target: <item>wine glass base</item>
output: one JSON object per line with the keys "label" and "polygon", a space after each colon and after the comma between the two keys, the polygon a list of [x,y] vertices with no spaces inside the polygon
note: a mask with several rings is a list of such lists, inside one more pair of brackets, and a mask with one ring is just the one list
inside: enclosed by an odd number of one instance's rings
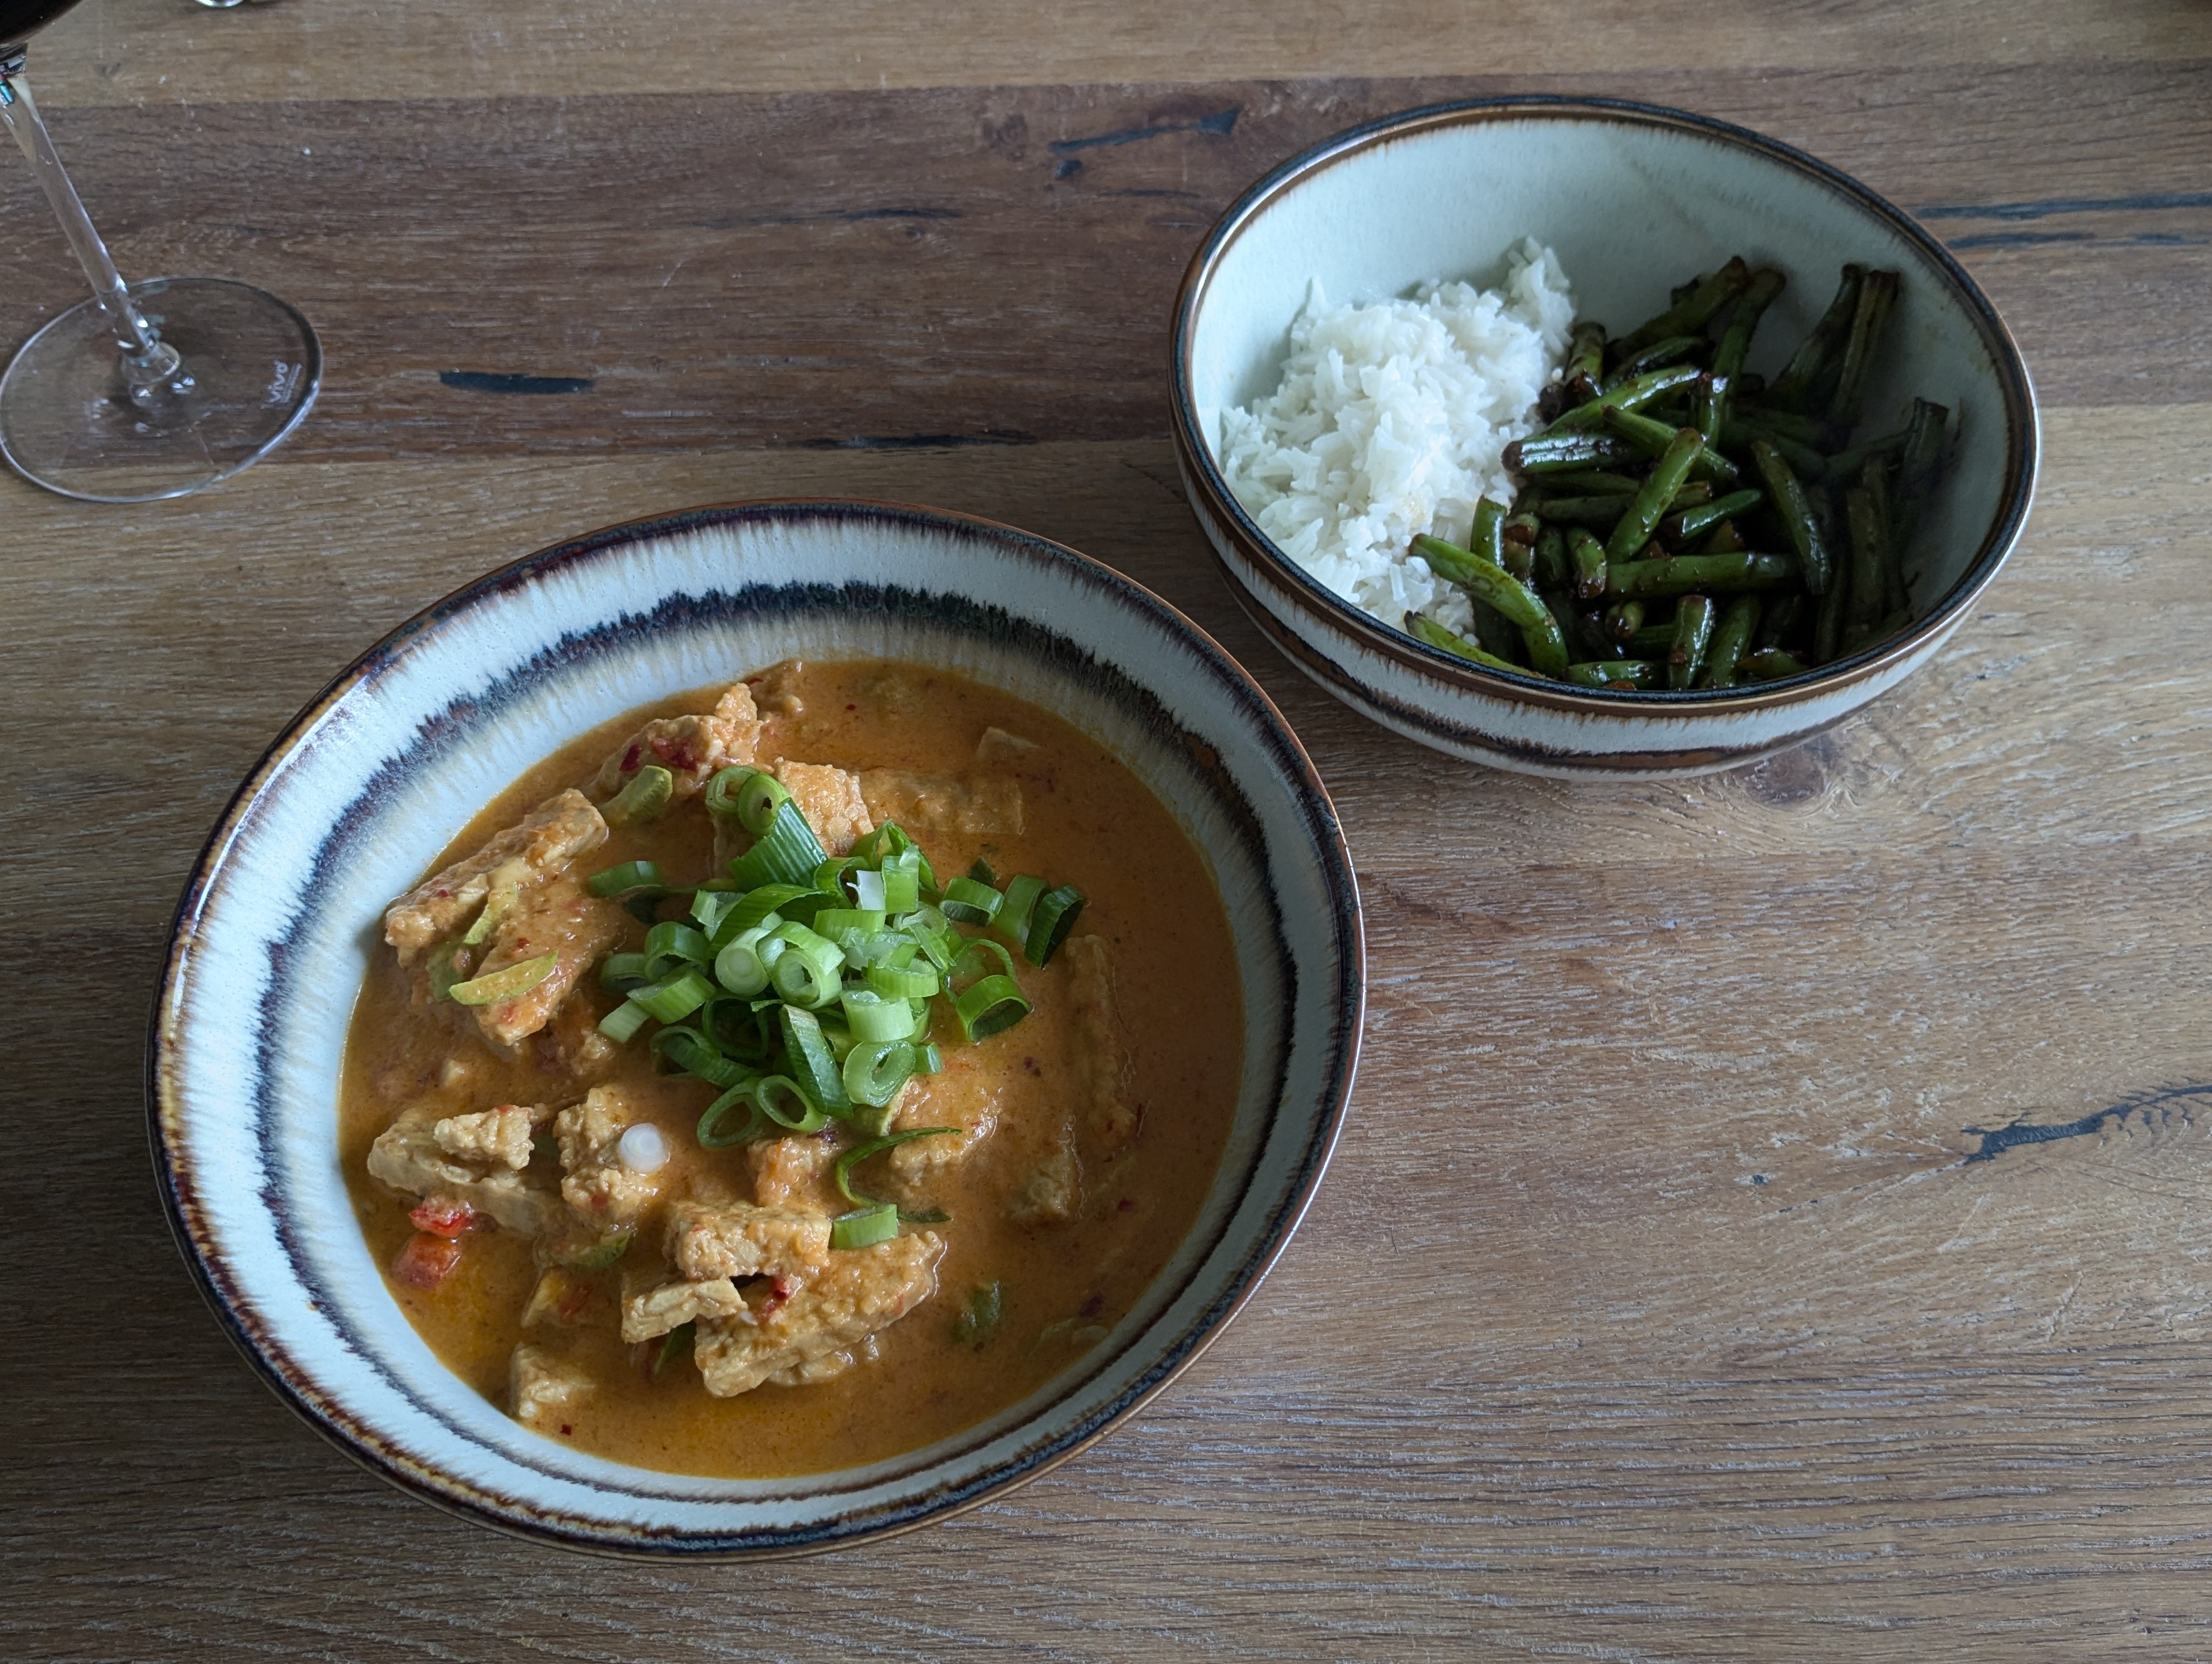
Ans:
{"label": "wine glass base", "polygon": [[250,285],[225,278],[157,278],[129,286],[133,300],[181,359],[183,379],[136,396],[125,377],[120,353],[102,309],[88,301],[57,317],[30,338],[0,374],[0,456],[31,482],[65,495],[96,502],[133,502],[185,495],[236,474],[278,444],[305,416],[319,390],[322,367],[320,344],[307,319],[288,302]]}

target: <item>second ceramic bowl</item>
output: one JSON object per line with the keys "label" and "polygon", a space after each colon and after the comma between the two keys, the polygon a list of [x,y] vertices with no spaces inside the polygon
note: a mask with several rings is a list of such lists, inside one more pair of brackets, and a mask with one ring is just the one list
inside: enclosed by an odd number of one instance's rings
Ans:
{"label": "second ceramic bowl", "polygon": [[[2039,422],[2029,375],[2007,331],[1973,281],[1908,216],[1856,181],[1801,152],[1746,130],[1677,111],[1613,101],[1511,99],[1433,106],[1389,117],[1324,142],[1267,174],[1221,217],[1194,257],[1177,299],[1171,355],[1173,423],[1189,502],[1247,610],[1285,655],[1341,699],[1388,727],[1453,755],[1532,773],[1659,774],[1731,768],[1805,738],[1893,688],[1942,647],[2021,535],[2037,475]],[[1332,303],[1398,296],[1425,279],[1494,276],[1506,249],[1528,235],[1554,249],[1573,285],[1578,312],[1622,330],[1664,307],[1670,285],[1738,254],[1784,269],[1791,282],[1763,325],[1749,367],[1770,375],[1826,304],[1844,262],[1900,269],[1902,293],[1868,408],[1896,409],[1917,392],[1960,413],[1957,457],[1923,535],[1916,622],[1902,633],[1798,677],[1724,690],[1599,692],[1477,666],[1419,642],[1334,592],[1277,549],[1231,493],[1217,458],[1221,411],[1267,397],[1279,380],[1290,325],[1316,279]]]}

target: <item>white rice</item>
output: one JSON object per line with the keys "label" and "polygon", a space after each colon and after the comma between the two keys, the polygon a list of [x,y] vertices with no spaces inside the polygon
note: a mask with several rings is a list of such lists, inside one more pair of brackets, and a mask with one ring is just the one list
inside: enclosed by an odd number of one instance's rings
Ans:
{"label": "white rice", "polygon": [[1501,288],[1483,291],[1465,282],[1423,283],[1413,299],[1329,307],[1316,281],[1291,330],[1289,355],[1277,392],[1253,407],[1221,413],[1219,455],[1231,490],[1276,544],[1329,587],[1393,626],[1416,610],[1462,633],[1472,624],[1465,595],[1436,580],[1408,544],[1423,532],[1464,543],[1480,496],[1510,502],[1513,483],[1501,460],[1505,446],[1534,429],[1537,398],[1562,361],[1574,312],[1568,281],[1553,253],[1528,239],[1508,253]]}

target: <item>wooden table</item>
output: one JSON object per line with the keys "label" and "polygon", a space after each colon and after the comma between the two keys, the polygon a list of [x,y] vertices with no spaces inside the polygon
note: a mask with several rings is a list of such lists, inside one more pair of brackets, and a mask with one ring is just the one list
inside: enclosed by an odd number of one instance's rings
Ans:
{"label": "wooden table", "polygon": [[[18,782],[0,801],[9,925],[0,942],[0,1094],[8,1143],[0,1655],[25,1659],[1512,1658],[2074,1661],[2212,1656],[2212,1058],[2202,997],[2212,908],[2207,376],[2212,367],[2212,192],[2205,189],[2212,11],[2182,3],[1652,7],[1273,0],[1195,9],[1169,0],[374,0],[204,11],[180,0],[91,0],[36,44],[33,82],[127,272],[207,271],[265,282],[310,313],[329,354],[322,404],[278,458],[196,501],[89,508],[0,477],[0,722]],[[364,644],[465,578],[574,531],[696,501],[808,492],[892,496],[982,512],[1065,540],[1131,572],[1214,630],[1280,701],[1338,799],[1361,870],[1373,975],[1366,1053],[1345,1139],[1305,1229],[1247,1312],[1176,1389],[1091,1454],[962,1521],[833,1558],[736,1570],[603,1564],[511,1542],[404,1499],[313,1436],[253,1381],[192,1294],[157,1210],[141,1132],[142,1029],[173,896],[218,806],[289,714]],[[1215,574],[1173,477],[1162,378],[1169,298],[1204,226],[1260,170],[1330,131],[1425,100],[1529,89],[1626,94],[1714,112],[1808,147],[1917,211],[1978,274],[2019,334],[2045,400],[2048,466],[2026,544],[1936,665],[1859,721],[1753,770],[1674,785],[1547,784],[1451,764],[1365,726],[1266,648]],[[26,169],[0,155],[0,347],[79,294]]]}

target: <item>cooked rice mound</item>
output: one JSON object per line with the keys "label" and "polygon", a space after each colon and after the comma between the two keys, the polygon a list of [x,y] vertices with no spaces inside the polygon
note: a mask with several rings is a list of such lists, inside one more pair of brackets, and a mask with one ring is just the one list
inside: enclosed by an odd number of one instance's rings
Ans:
{"label": "cooked rice mound", "polygon": [[1276,544],[1329,587],[1394,626],[1413,610],[1463,633],[1472,623],[1465,595],[1437,580],[1408,545],[1423,532],[1464,543],[1480,496],[1510,502],[1513,483],[1501,460],[1505,446],[1536,428],[1535,401],[1562,360],[1575,311],[1567,279],[1553,252],[1528,239],[1507,254],[1500,288],[1481,290],[1465,282],[1427,282],[1412,299],[1329,307],[1316,282],[1291,330],[1289,353],[1277,392],[1251,408],[1222,412],[1219,452],[1231,490]]}

